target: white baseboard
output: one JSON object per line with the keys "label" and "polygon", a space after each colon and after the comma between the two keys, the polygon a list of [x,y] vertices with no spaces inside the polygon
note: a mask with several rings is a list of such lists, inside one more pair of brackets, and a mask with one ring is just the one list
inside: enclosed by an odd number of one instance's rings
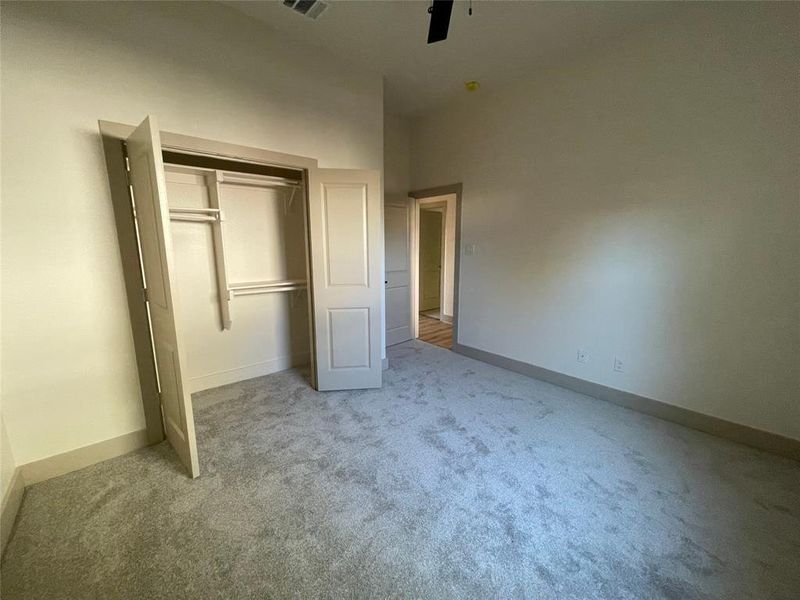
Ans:
{"label": "white baseboard", "polygon": [[0,539],[2,551],[4,550],[13,530],[16,517],[24,495],[25,487],[116,457],[147,446],[148,442],[146,428],[133,432],[19,466],[15,470],[2,501],[0,513]]}
{"label": "white baseboard", "polygon": [[441,321],[450,324],[454,323],[453,322],[453,316],[442,313],[441,312],[440,319]]}
{"label": "white baseboard", "polygon": [[389,329],[386,332],[386,346],[388,347],[410,340],[412,337],[412,329],[408,324],[400,327]]}
{"label": "white baseboard", "polygon": [[291,368],[308,364],[310,359],[309,353],[305,352],[289,356],[285,356],[235,368],[189,378],[190,394],[253,378],[259,377]]}
{"label": "white baseboard", "polygon": [[2,504],[0,508],[0,555],[2,554],[11,535],[19,508],[21,504],[25,488],[25,483],[21,468],[17,467],[13,474],[8,487],[2,499]]}
{"label": "white baseboard", "polygon": [[465,345],[455,343],[451,349],[455,352],[486,363],[503,368],[574,391],[690,428],[776,454],[800,461],[800,440],[737,423],[682,407],[560,373],[535,365]]}
{"label": "white baseboard", "polygon": [[130,433],[39,460],[28,463],[20,466],[26,485],[30,485],[80,469],[127,453],[144,447],[148,445],[146,428]]}

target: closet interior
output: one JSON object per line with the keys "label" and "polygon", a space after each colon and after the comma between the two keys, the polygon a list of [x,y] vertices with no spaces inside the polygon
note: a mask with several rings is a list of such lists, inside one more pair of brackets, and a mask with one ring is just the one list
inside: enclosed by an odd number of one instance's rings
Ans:
{"label": "closet interior", "polygon": [[163,157],[174,262],[174,281],[176,296],[176,318],[182,332],[185,353],[184,378],[190,393],[212,388],[307,364],[310,360],[310,343],[305,192],[305,171],[164,150]]}

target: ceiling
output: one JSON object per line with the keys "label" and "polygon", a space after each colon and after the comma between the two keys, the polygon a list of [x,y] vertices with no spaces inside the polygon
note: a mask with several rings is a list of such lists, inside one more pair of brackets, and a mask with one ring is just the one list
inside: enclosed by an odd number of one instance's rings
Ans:
{"label": "ceiling", "polygon": [[457,94],[464,94],[464,81],[478,80],[484,90],[509,86],[522,77],[528,78],[578,54],[588,52],[618,37],[632,33],[684,8],[679,2],[551,2],[484,0],[473,1],[473,16],[467,16],[467,0],[457,0],[454,6],[448,39],[432,45],[426,43],[429,18],[426,0],[333,0],[327,10],[316,20],[311,20],[282,5],[281,1],[229,1],[224,4],[260,21],[290,39],[312,45],[385,75],[385,110],[396,114],[411,115],[439,106]]}

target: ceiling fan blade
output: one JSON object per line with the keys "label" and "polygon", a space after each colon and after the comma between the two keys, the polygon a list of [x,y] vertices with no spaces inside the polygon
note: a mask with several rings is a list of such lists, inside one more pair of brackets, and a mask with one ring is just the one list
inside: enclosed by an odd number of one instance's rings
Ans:
{"label": "ceiling fan blade", "polygon": [[428,44],[441,41],[447,38],[450,20],[453,4],[453,0],[434,0],[430,11],[431,17],[429,31],[427,40]]}

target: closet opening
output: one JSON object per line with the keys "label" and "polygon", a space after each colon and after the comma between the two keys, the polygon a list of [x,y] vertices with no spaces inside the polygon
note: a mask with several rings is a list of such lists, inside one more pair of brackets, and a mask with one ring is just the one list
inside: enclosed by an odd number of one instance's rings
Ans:
{"label": "closet opening", "polygon": [[167,438],[192,478],[201,474],[191,394],[309,364],[309,385],[319,392],[380,387],[382,382],[381,339],[382,310],[380,172],[372,170],[320,168],[316,159],[160,131],[156,117],[150,114],[137,126],[99,121],[115,217],[148,440],[151,445]]}
{"label": "closet opening", "polygon": [[304,171],[202,155],[163,150],[163,156],[173,249],[177,306],[176,316],[183,334],[186,364],[184,375],[190,394],[309,364],[311,354]]}

